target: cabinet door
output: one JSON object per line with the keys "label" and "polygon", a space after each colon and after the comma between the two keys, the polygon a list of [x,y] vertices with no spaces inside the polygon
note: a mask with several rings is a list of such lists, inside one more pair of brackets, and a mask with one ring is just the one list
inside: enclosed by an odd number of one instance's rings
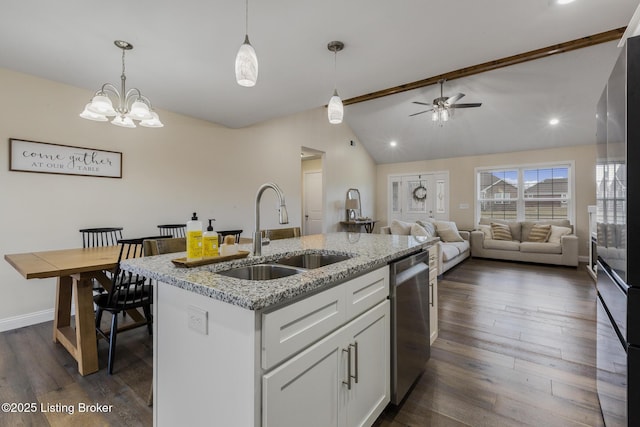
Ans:
{"label": "cabinet door", "polygon": [[263,420],[262,427],[330,427],[343,425],[339,409],[343,403],[342,383],[346,370],[346,352],[343,352],[345,338],[340,329],[302,352],[272,371],[263,376],[262,416]]}
{"label": "cabinet door", "polygon": [[438,276],[437,267],[438,262],[437,259],[437,245],[433,245],[429,250],[429,299],[430,305],[429,310],[430,316],[430,343],[433,344],[438,335],[438,285],[437,274]]}
{"label": "cabinet door", "polygon": [[390,363],[389,334],[390,302],[387,300],[353,321],[348,326],[348,343],[351,347],[351,369],[353,377],[351,381],[351,390],[346,390],[347,402],[345,406],[347,426],[370,426],[379,416],[390,400]]}

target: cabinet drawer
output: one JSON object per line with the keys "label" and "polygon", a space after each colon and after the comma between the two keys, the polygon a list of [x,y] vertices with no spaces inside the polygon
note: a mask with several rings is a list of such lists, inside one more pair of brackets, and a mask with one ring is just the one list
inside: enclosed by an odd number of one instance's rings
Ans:
{"label": "cabinet drawer", "polygon": [[439,243],[436,243],[435,245],[429,248],[429,269],[437,269],[438,265],[438,247]]}
{"label": "cabinet drawer", "polygon": [[345,301],[345,294],[343,286],[336,286],[325,291],[274,311],[262,314],[262,360],[261,364],[263,369],[269,369],[300,350],[324,336],[346,322]]}
{"label": "cabinet drawer", "polygon": [[349,281],[345,284],[346,300],[347,320],[354,318],[387,298],[389,294],[389,267],[385,266],[377,270],[373,271]]}

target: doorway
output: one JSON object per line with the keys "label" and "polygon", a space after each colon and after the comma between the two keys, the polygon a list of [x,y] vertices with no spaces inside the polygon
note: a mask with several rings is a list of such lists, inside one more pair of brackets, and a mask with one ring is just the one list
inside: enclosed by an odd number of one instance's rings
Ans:
{"label": "doorway", "polygon": [[449,171],[429,172],[401,175],[389,175],[388,180],[388,196],[389,204],[388,219],[389,223],[395,219],[408,222],[414,222],[419,219],[432,218],[440,220],[449,220]]}
{"label": "doorway", "polygon": [[302,235],[319,234],[324,233],[324,187],[323,166],[324,152],[306,147],[301,147],[302,197]]}

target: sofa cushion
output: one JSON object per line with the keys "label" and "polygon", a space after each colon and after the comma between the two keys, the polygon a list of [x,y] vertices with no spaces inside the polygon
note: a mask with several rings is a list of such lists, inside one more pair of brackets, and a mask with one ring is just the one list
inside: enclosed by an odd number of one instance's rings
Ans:
{"label": "sofa cushion", "polygon": [[423,228],[433,236],[437,235],[436,234],[436,229],[434,224],[432,220],[417,220],[416,223],[423,227]]}
{"label": "sofa cushion", "polygon": [[572,228],[568,219],[550,219],[548,220],[526,221],[521,222],[521,241],[530,241],[529,236],[532,229],[535,225],[549,225],[567,227],[572,229]]}
{"label": "sofa cushion", "polygon": [[520,245],[520,252],[537,253],[549,253],[558,254],[562,253],[562,248],[560,243],[552,243],[546,242],[542,243],[538,242],[522,242]]}
{"label": "sofa cushion", "polygon": [[461,242],[449,242],[445,244],[441,244],[444,246],[452,246],[456,247],[459,253],[460,254],[461,254],[470,249],[470,245],[468,241],[464,240]]}
{"label": "sofa cushion", "polygon": [[562,236],[571,234],[571,229],[572,228],[559,226],[551,225],[551,231],[550,235],[548,239],[548,242],[553,243],[559,243],[561,242],[561,238]]}
{"label": "sofa cushion", "polygon": [[518,251],[520,248],[520,242],[516,241],[509,241],[503,240],[492,239],[488,240],[484,240],[483,247],[486,249],[509,250],[514,251]]}
{"label": "sofa cushion", "polygon": [[[551,232],[551,224],[535,224],[531,229],[527,236],[526,241],[531,242],[538,242],[543,243],[547,241],[549,236]],[[523,227],[523,237],[524,235],[524,225]]]}
{"label": "sofa cushion", "polygon": [[445,242],[460,242],[465,241],[460,235],[457,229],[455,222],[449,221],[435,221],[435,225],[438,236]]}
{"label": "sofa cushion", "polygon": [[484,239],[492,239],[493,237],[491,227],[490,225],[480,224],[479,224],[477,228],[478,231],[482,231],[484,234]]}
{"label": "sofa cushion", "polygon": [[509,226],[504,224],[495,223],[491,223],[491,227],[492,235],[494,240],[498,240],[509,241],[514,240]]}
{"label": "sofa cushion", "polygon": [[400,221],[398,220],[393,220],[390,225],[391,234],[398,235],[410,235],[411,229],[411,225],[412,227],[413,223]]}
{"label": "sofa cushion", "polygon": [[480,219],[479,224],[484,224],[489,225],[492,223],[504,224],[509,226],[513,240],[521,241],[521,223],[517,221],[505,220],[500,219],[484,218],[484,217]]}
{"label": "sofa cushion", "polygon": [[415,236],[420,236],[433,237],[433,235],[429,233],[426,229],[419,224],[415,223],[411,225],[410,234],[410,235]]}
{"label": "sofa cushion", "polygon": [[446,262],[457,257],[460,253],[459,249],[454,244],[450,244],[448,243],[446,244],[441,244],[442,255],[442,259],[445,263]]}

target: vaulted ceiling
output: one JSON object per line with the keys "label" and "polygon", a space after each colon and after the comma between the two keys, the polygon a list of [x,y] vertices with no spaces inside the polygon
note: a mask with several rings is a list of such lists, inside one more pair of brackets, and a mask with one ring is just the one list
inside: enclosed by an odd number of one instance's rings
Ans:
{"label": "vaulted ceiling", "polygon": [[[343,100],[466,67],[626,26],[638,4],[637,0],[578,0],[562,7],[551,0],[404,0],[400,2],[373,0],[324,1],[300,0],[249,1],[249,36],[259,58],[259,80],[254,88],[239,87],[234,80],[234,59],[245,32],[245,2],[236,0],[134,1],[97,2],[82,0],[12,0],[3,2],[0,25],[0,66],[94,91],[104,82],[118,83],[120,72],[120,51],[112,44],[116,38],[131,42],[135,48],[127,54],[127,85],[140,88],[156,107],[236,128],[326,105],[336,83]],[[434,85],[345,107],[345,120],[378,163],[382,163],[588,143],[594,139],[594,106],[618,51],[615,41],[452,81],[445,83],[445,94],[466,93],[463,102],[483,102],[480,108],[460,110],[444,127],[433,126],[428,114],[408,117],[420,108],[411,101],[431,102],[440,92]],[[338,54],[335,74],[332,53],[327,50],[328,41],[343,40],[346,48]],[[556,127],[547,124],[552,116],[561,120]],[[389,145],[391,139],[398,143],[394,150]],[[87,99],[79,99],[80,110]]]}

